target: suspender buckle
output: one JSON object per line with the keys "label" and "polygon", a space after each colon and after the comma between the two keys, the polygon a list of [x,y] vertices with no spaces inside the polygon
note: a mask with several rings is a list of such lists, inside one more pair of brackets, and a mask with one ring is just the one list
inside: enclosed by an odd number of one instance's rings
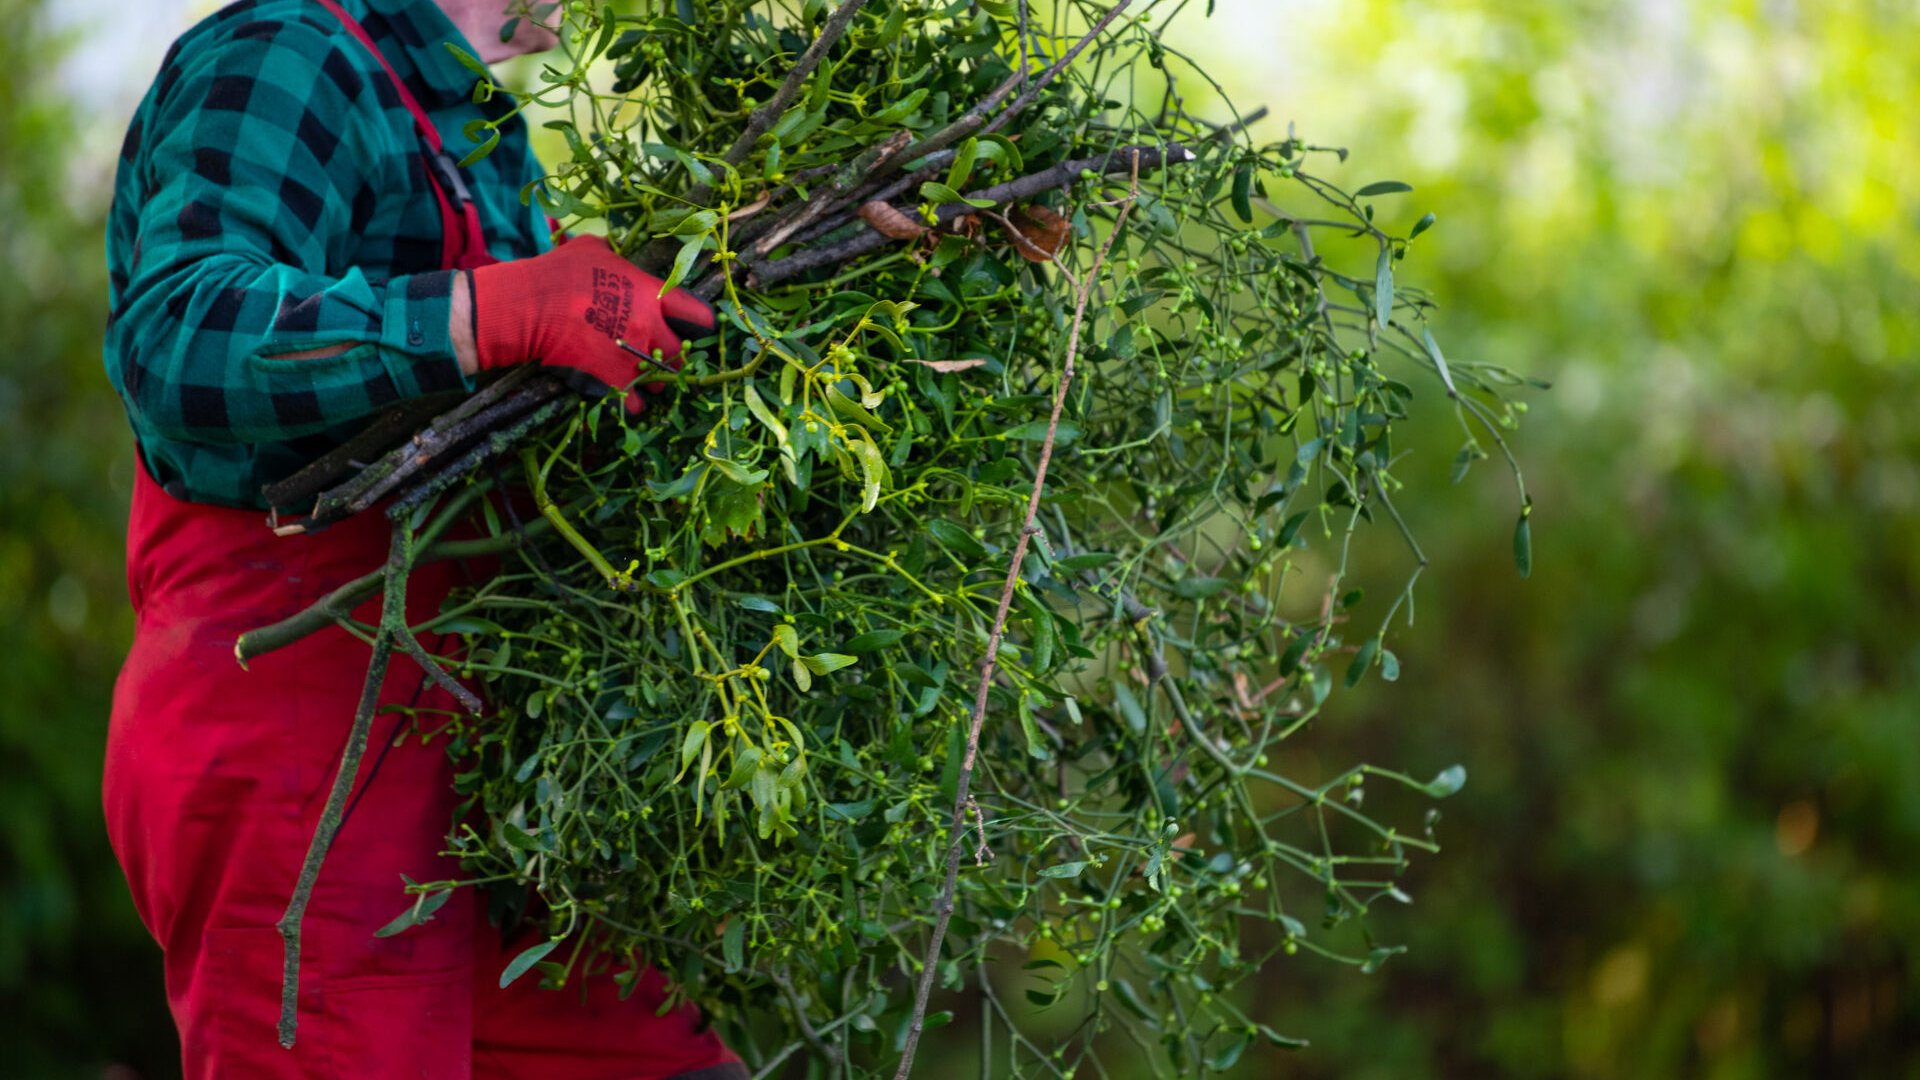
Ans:
{"label": "suspender buckle", "polygon": [[445,148],[433,148],[422,145],[422,151],[428,167],[443,190],[447,192],[455,209],[459,210],[472,202],[472,198],[461,171],[452,155]]}

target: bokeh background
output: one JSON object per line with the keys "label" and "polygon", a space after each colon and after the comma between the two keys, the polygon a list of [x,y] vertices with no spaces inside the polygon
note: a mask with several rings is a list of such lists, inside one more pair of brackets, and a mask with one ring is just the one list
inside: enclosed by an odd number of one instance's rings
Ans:
{"label": "bokeh background", "polygon": [[[1332,770],[1360,757],[1420,774],[1461,761],[1471,780],[1444,808],[1444,850],[1407,880],[1415,904],[1378,914],[1376,932],[1412,949],[1373,977],[1300,957],[1274,969],[1257,992],[1260,1018],[1314,1043],[1308,1051],[1245,1060],[1243,1074],[1315,1077],[1920,1077],[1920,286],[1920,14],[1907,0],[1556,0],[1218,0],[1210,22],[1198,2],[1170,43],[1200,57],[1240,104],[1273,109],[1260,135],[1300,132],[1355,151],[1336,180],[1403,179],[1417,190],[1390,203],[1402,229],[1428,209],[1440,216],[1403,273],[1434,292],[1449,355],[1496,362],[1555,384],[1535,394],[1516,443],[1536,499],[1533,577],[1519,580],[1509,550],[1514,493],[1493,465],[1446,486],[1458,430],[1436,409],[1405,506],[1434,563],[1419,587],[1419,624],[1399,637],[1400,681],[1366,683],[1308,736],[1291,769]],[[25,1077],[170,1077],[178,1072],[155,951],[134,917],[99,820],[98,775],[112,680],[130,632],[120,556],[132,467],[123,418],[99,363],[105,292],[100,225],[120,133],[171,37],[209,7],[182,0],[0,0],[0,818],[0,1073]],[[1382,583],[1404,570],[1386,546],[1374,555]]]}

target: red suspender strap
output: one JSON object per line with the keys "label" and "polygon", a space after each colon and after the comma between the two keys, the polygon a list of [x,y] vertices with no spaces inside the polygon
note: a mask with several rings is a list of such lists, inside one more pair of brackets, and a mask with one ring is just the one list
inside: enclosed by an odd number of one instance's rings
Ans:
{"label": "red suspender strap", "polygon": [[395,71],[362,25],[335,0],[318,0],[373,57],[386,73],[401,102],[411,116],[423,144],[423,155],[440,214],[443,234],[442,269],[469,269],[495,261],[487,251],[478,211],[455,162],[445,149],[441,138],[424,109]]}

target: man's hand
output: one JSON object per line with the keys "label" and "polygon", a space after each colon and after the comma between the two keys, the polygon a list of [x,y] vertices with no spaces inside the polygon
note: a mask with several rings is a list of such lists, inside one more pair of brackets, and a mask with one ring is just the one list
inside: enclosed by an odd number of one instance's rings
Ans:
{"label": "man's hand", "polygon": [[[456,354],[467,373],[534,361],[564,371],[590,389],[628,388],[652,367],[651,357],[670,370],[678,370],[682,337],[701,335],[715,328],[714,312],[703,302],[681,288],[661,295],[662,281],[627,264],[601,237],[580,237],[533,258],[486,266],[470,272],[472,298],[456,285],[452,318]],[[629,413],[638,413],[644,400],[639,389],[630,389],[625,403]],[[646,388],[657,392],[664,384],[654,382]]]}

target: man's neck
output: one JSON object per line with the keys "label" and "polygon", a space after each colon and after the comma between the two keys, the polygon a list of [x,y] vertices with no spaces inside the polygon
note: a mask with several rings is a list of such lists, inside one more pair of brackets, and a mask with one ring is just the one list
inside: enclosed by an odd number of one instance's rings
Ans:
{"label": "man's neck", "polygon": [[[503,43],[499,34],[504,24],[529,6],[522,0],[434,0],[438,6],[476,49],[481,59],[489,64],[515,56],[548,50],[557,44],[557,34],[523,15],[519,19],[512,37]],[[549,20],[558,22],[558,5]]]}

